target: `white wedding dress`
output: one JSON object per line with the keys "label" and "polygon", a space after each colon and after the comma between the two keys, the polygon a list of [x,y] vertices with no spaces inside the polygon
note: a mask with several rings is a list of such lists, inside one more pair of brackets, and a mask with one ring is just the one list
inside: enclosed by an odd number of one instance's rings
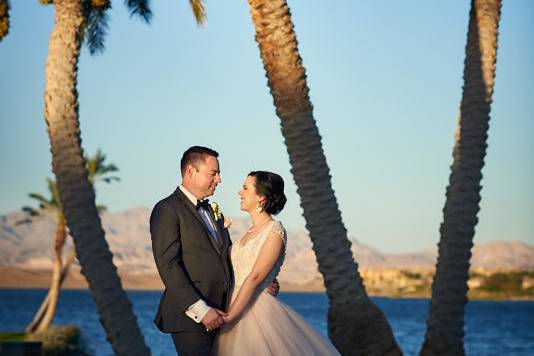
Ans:
{"label": "white wedding dress", "polygon": [[[241,246],[241,241],[237,241],[232,245],[231,256],[234,272],[235,285],[232,294],[231,302],[235,299],[244,281],[251,271],[262,247],[267,238],[281,238],[284,243],[282,251],[273,269],[263,283],[258,287],[255,295],[238,319],[222,327],[216,340],[214,350],[216,355],[227,356],[274,355],[278,356],[293,355],[340,355],[333,345],[323,336],[316,331],[298,314],[278,299],[269,294],[265,289],[277,276],[283,263],[287,238],[285,230],[280,222],[273,221],[255,236]],[[274,231],[276,236],[270,237]]]}

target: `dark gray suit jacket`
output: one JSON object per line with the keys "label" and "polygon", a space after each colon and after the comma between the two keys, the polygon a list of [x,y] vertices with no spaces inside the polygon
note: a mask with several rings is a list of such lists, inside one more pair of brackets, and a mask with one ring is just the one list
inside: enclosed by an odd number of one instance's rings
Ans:
{"label": "dark gray suit jacket", "polygon": [[[198,324],[185,314],[186,309],[199,299],[203,299],[210,306],[222,309],[226,306],[226,299],[229,295],[233,281],[229,250],[231,243],[228,232],[223,225],[223,219],[216,220],[212,219],[215,223],[220,244],[216,243],[211,236],[208,228],[200,216],[196,208],[179,188],[174,193],[158,202],[153,209],[150,219],[150,229],[153,253],[158,271],[165,287],[154,322],[162,332],[198,331],[205,332],[202,323]],[[213,213],[210,208],[209,214],[214,218]]]}

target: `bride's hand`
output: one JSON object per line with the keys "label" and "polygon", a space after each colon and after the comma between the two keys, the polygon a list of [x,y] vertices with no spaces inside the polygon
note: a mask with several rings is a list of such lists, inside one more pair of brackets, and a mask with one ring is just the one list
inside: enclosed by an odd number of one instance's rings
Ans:
{"label": "bride's hand", "polygon": [[226,320],[228,317],[228,313],[223,311],[216,308],[215,307],[216,312],[222,317],[225,323],[227,322]]}
{"label": "bride's hand", "polygon": [[228,314],[224,315],[222,315],[223,319],[225,324],[231,323],[232,322],[234,318],[232,317]]}

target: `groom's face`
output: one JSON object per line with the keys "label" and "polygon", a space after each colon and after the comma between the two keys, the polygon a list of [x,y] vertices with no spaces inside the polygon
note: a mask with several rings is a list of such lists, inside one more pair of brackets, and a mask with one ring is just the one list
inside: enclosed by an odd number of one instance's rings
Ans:
{"label": "groom's face", "polygon": [[209,196],[213,195],[217,186],[221,181],[219,168],[219,164],[217,158],[207,155],[204,160],[200,160],[195,164],[195,168],[192,176],[192,180],[199,195],[199,200]]}

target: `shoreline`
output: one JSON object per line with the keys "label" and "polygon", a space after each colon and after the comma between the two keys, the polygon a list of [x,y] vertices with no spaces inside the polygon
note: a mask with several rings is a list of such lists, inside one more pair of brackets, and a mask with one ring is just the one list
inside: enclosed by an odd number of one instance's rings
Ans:
{"label": "shoreline", "polygon": [[[0,267],[0,289],[14,289],[47,290],[51,279],[51,270],[34,270],[10,267]],[[163,291],[163,284],[157,274],[151,273],[130,273],[118,270],[123,287],[127,291]],[[431,287],[419,285],[417,289],[405,290],[396,290],[389,288],[387,284],[383,287],[379,285],[367,286],[367,292],[370,297],[374,297],[402,299],[431,299]],[[476,289],[470,289],[467,300],[488,301],[534,301],[534,294],[512,292],[504,290],[494,291],[488,291]],[[311,293],[324,293],[325,291],[322,280],[317,280],[304,284],[291,283],[280,279],[280,292]],[[88,290],[88,285],[80,271],[75,268],[69,274],[65,280],[62,289],[67,290]]]}

